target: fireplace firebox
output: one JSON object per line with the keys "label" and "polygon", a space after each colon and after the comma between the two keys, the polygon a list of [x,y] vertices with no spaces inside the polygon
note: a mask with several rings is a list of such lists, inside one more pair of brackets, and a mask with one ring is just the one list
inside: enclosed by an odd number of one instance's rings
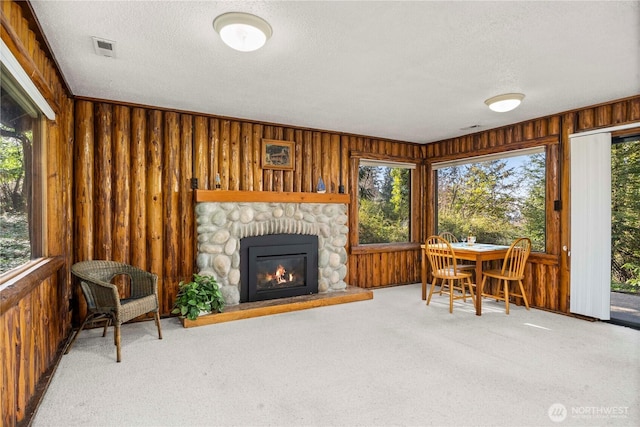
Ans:
{"label": "fireplace firebox", "polygon": [[252,302],[318,293],[318,237],[314,235],[282,234],[246,237],[240,240],[240,275],[241,279],[240,302]]}

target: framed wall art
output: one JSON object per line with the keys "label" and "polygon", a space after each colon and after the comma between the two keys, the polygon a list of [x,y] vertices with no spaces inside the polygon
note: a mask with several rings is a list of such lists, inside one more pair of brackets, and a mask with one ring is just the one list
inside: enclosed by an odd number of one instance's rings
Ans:
{"label": "framed wall art", "polygon": [[264,139],[262,141],[262,167],[267,169],[288,170],[294,170],[295,154],[295,142],[291,141],[287,141]]}

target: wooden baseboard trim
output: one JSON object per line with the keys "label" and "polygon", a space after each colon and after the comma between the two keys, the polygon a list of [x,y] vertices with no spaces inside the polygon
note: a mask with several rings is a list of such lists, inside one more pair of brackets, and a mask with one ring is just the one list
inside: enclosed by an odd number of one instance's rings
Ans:
{"label": "wooden baseboard trim", "polygon": [[227,307],[222,313],[218,313],[200,316],[194,321],[184,318],[180,318],[183,327],[187,328],[244,319],[320,307],[373,299],[373,291],[356,287],[350,287],[343,291],[334,292],[274,300],[240,304],[235,306]]}

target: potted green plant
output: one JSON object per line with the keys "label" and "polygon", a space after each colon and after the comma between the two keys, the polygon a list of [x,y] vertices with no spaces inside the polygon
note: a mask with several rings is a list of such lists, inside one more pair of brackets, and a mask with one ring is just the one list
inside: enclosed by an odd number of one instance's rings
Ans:
{"label": "potted green plant", "polygon": [[218,285],[214,277],[210,276],[194,274],[192,282],[179,282],[179,290],[174,305],[173,314],[178,314],[185,317],[190,320],[194,320],[202,313],[209,313],[220,312],[224,309],[225,302]]}

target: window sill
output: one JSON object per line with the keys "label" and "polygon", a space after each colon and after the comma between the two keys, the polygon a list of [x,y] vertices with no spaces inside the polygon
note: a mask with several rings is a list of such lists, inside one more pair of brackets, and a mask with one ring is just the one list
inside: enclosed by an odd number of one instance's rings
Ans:
{"label": "window sill", "polygon": [[559,265],[559,255],[554,255],[541,252],[531,252],[529,257],[530,261],[538,264],[553,265]]}
{"label": "window sill", "polygon": [[64,265],[64,261],[63,257],[54,257],[50,258],[42,258],[30,261],[23,266],[11,271],[0,278],[0,313],[3,313],[15,305],[44,280],[56,274]]}
{"label": "window sill", "polygon": [[370,244],[354,246],[351,249],[351,254],[363,254],[372,253],[395,252],[415,250],[420,250],[420,243],[386,243],[384,244]]}

